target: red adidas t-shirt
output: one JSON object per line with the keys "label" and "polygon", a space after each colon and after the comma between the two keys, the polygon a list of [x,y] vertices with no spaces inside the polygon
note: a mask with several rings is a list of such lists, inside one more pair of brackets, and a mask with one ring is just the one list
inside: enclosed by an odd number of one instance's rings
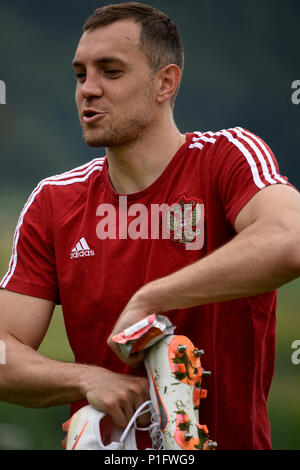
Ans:
{"label": "red adidas t-shirt", "polygon": [[[185,144],[181,147],[160,177],[147,190],[127,196],[125,206],[111,186],[106,158],[99,158],[69,172],[43,180],[32,193],[21,214],[16,230],[12,256],[8,272],[2,280],[0,286],[13,291],[61,303],[70,344],[77,362],[99,365],[117,372],[144,373],[126,368],[107,346],[106,341],[119,315],[133,294],[144,284],[167,275],[204,257],[233,238],[235,234],[233,227],[236,216],[249,200],[260,190],[272,184],[288,184],[288,180],[280,175],[274,155],[266,144],[252,133],[240,128],[217,132],[189,133]],[[188,336],[197,348],[204,348],[203,366],[213,374],[203,380],[203,387],[209,390],[207,398],[200,403],[200,422],[208,426],[211,439],[218,441],[218,449],[271,449],[270,430],[266,403],[274,369],[276,292],[271,292],[255,297],[208,305],[165,313],[176,327],[175,333]],[[162,223],[163,218],[156,219],[151,239],[151,209],[165,203],[170,207],[175,203],[183,208],[189,203],[194,209],[193,227],[199,221],[199,245],[197,249],[189,249],[193,239],[179,229],[184,227],[184,216],[178,218],[178,213],[168,218],[169,238],[157,237],[157,224]],[[81,407],[81,403],[72,405],[72,412]],[[146,208],[142,217],[138,209]],[[106,231],[110,238],[103,239]]]}

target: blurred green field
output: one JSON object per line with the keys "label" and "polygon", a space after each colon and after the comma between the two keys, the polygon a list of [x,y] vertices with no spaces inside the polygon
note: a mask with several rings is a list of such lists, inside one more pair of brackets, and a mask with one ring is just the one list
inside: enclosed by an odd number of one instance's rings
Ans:
{"label": "blurred green field", "polygon": [[[293,365],[291,359],[292,352],[291,345],[293,341],[300,338],[300,317],[299,313],[300,295],[300,279],[299,279],[279,289],[279,297],[277,321],[277,346],[276,369],[269,400],[269,411],[272,429],[273,448],[277,450],[300,450],[300,366]],[[57,450],[61,449],[61,441],[65,434],[61,430],[61,423],[68,418],[69,406],[64,406],[43,410],[33,410],[0,402],[0,449],[14,449]],[[73,355],[70,349],[66,335],[61,310],[57,307],[47,334],[40,348],[40,352],[48,357],[69,362],[73,360]],[[11,241],[16,220],[16,216],[9,216],[0,213],[0,224],[1,228],[0,241],[0,278],[6,272],[11,250]],[[12,200],[12,206],[15,213],[16,205]]]}

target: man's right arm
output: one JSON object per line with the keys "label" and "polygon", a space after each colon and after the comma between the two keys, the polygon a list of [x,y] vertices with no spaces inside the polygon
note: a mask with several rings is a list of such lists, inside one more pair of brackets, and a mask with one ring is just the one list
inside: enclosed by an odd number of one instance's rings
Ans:
{"label": "man's right arm", "polygon": [[32,408],[43,408],[68,404],[85,399],[94,407],[110,415],[115,425],[124,428],[139,405],[149,398],[149,385],[147,379],[114,373],[105,369],[91,365],[65,363],[47,358],[37,352],[49,326],[55,305],[53,302],[12,292],[1,288],[0,293],[0,340],[5,344],[6,354],[6,364],[0,364],[0,400]]}

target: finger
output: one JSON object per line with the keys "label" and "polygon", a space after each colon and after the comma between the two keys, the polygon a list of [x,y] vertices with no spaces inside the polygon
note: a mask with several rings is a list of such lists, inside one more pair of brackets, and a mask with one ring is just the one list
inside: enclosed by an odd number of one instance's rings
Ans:
{"label": "finger", "polygon": [[[128,364],[129,365],[134,368],[138,368],[140,365],[144,360],[145,355],[144,351],[140,351],[140,352],[135,353],[130,356],[128,357],[130,358],[125,358]],[[123,357],[124,359],[124,356]]]}
{"label": "finger", "polygon": [[128,402],[122,406],[122,411],[123,413],[126,418],[126,427],[127,425],[133,416],[135,412],[136,411],[134,405]]}
{"label": "finger", "polygon": [[[139,398],[138,396],[136,399],[135,409],[138,410],[140,407],[142,405],[150,400],[149,383],[149,382],[146,378],[145,380],[145,384],[144,389],[141,394]],[[142,411],[137,420],[138,425],[141,427],[146,427],[150,425],[151,423],[151,415],[149,411],[147,411],[148,407]]]}
{"label": "finger", "polygon": [[[138,401],[134,404],[126,403],[122,408],[123,413],[126,417],[127,423],[127,425],[136,412],[140,407],[142,405],[149,400],[140,400],[142,401]],[[148,411],[146,412],[142,411],[136,419],[138,426],[142,427],[146,427],[150,425],[151,421],[151,416],[149,412]]]}
{"label": "finger", "polygon": [[132,354],[128,357],[125,357],[121,351],[119,345],[115,345],[112,349],[122,362],[128,366],[135,368],[137,368],[140,366],[144,359],[145,355],[144,351],[142,351]]}
{"label": "finger", "polygon": [[115,426],[123,430],[125,429],[129,421],[128,417],[125,411],[122,407],[117,407],[115,408],[110,408],[110,409],[106,411],[106,414],[110,415]]}
{"label": "finger", "polygon": [[151,423],[151,415],[149,411],[146,412],[142,414],[138,417],[137,422],[138,426],[143,427],[148,427]]}

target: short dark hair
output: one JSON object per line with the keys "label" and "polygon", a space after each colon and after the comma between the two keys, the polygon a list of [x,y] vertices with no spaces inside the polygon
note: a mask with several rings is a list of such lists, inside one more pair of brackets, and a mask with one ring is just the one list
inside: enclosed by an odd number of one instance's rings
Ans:
{"label": "short dark hair", "polygon": [[[148,59],[150,66],[154,72],[167,65],[172,64],[176,64],[182,72],[184,68],[184,53],[182,41],[175,23],[164,13],[150,6],[135,2],[129,2],[120,4],[109,5],[96,9],[92,15],[87,19],[83,26],[83,31],[93,30],[98,27],[108,25],[121,20],[132,20],[141,25],[140,47]],[[179,86],[172,100],[173,107],[179,90]]]}

